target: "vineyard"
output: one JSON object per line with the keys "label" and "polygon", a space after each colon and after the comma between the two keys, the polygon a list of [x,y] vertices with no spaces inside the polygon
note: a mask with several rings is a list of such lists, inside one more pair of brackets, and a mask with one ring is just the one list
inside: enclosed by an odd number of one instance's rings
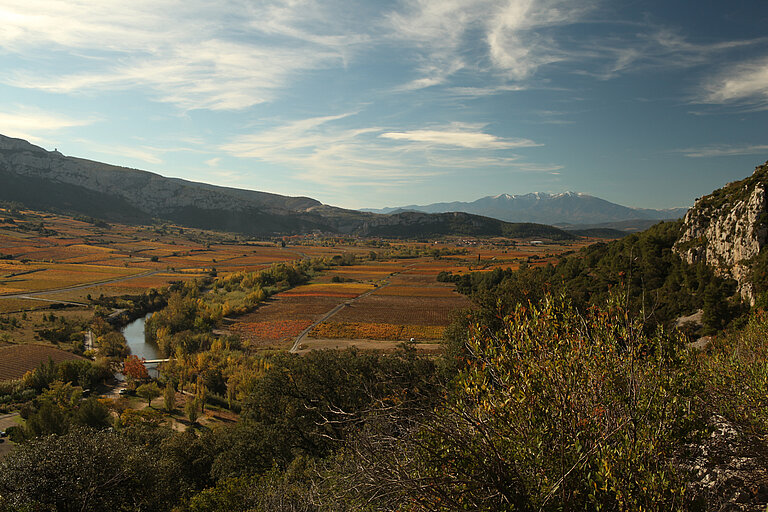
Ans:
{"label": "vineyard", "polygon": [[436,297],[402,296],[386,296],[375,293],[358,301],[351,306],[341,311],[338,315],[334,316],[334,321],[355,323],[366,322],[415,325],[447,326],[451,320],[451,312],[460,309],[470,307],[471,303],[464,297],[457,295],[448,298]]}
{"label": "vineyard", "polygon": [[47,363],[51,358],[55,363],[67,360],[84,359],[74,354],[48,346],[40,345],[30,345],[21,345],[4,347],[0,347],[0,381],[20,379],[26,373],[33,370],[43,363]]}
{"label": "vineyard", "polygon": [[247,291],[232,292],[225,297],[217,291],[212,297],[226,315],[222,330],[240,337],[244,347],[254,350],[290,348],[298,335],[315,325],[303,343],[322,348],[324,339],[340,342],[378,341],[425,340],[424,346],[434,346],[456,312],[473,306],[468,300],[455,292],[452,284],[436,281],[440,273],[460,274],[529,265],[543,265],[556,260],[558,254],[577,249],[588,242],[568,244],[532,244],[523,240],[459,240],[424,243],[405,241],[370,241],[347,238],[291,238],[269,242],[246,242],[231,234],[177,227],[172,225],[132,226],[94,222],[25,210],[13,212],[0,210],[0,314],[12,315],[26,312],[21,328],[3,335],[5,342],[41,342],[37,333],[49,308],[67,308],[64,316],[82,319],[93,315],[94,303],[108,297],[137,296],[150,289],[164,289],[171,284],[266,269],[272,264],[308,258],[326,258],[330,265],[307,282],[273,295],[251,311],[231,305],[244,301]]}
{"label": "vineyard", "polygon": [[310,338],[345,339],[364,339],[394,341],[408,341],[412,339],[417,341],[432,340],[441,340],[445,328],[440,326],[411,325],[378,323],[323,322],[315,327],[309,334]]}
{"label": "vineyard", "polygon": [[336,284],[316,283],[297,287],[282,293],[281,296],[286,297],[324,297],[353,298],[365,292],[374,289],[371,285],[356,283],[340,283]]}
{"label": "vineyard", "polygon": [[[405,254],[409,257],[371,260],[365,251],[355,252],[364,260],[353,265],[335,267],[310,283],[279,294],[266,305],[236,321],[232,331],[241,335],[251,347],[285,347],[292,337],[297,336],[310,325],[314,326],[298,348],[301,353],[314,348],[340,348],[351,346],[366,349],[393,349],[396,343],[413,339],[421,350],[434,351],[445,330],[459,311],[473,307],[469,300],[455,292],[453,284],[436,281],[441,272],[460,274],[475,271],[490,271],[496,268],[517,268],[520,264],[541,265],[556,259],[558,253],[573,249],[574,245],[541,245],[522,244],[511,247],[482,246],[465,248],[443,257],[433,257],[417,254],[433,249],[428,245],[405,242],[391,245],[387,250],[394,255]],[[301,246],[301,252],[319,254],[327,252],[327,248]],[[444,253],[454,250],[441,246]]]}
{"label": "vineyard", "polygon": [[246,322],[239,322],[233,325],[232,331],[240,336],[245,341],[247,346],[253,348],[258,346],[264,342],[285,342],[293,339],[312,324],[312,320],[276,320],[274,321]]}

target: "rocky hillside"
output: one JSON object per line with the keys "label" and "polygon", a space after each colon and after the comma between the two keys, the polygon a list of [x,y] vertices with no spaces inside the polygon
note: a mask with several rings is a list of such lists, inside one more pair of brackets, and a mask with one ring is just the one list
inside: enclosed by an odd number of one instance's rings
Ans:
{"label": "rocky hillside", "polygon": [[24,140],[11,138],[0,135],[0,169],[32,179],[36,178],[84,188],[88,190],[121,198],[138,209],[160,217],[167,215],[175,210],[187,208],[216,209],[245,210],[256,208],[268,210],[289,211],[302,211],[322,203],[313,199],[304,197],[289,197],[262,192],[222,187],[165,177],[151,172],[115,166],[107,164],[63,155],[57,151],[47,151]]}
{"label": "rocky hillside", "polygon": [[499,235],[564,239],[573,237],[551,226],[520,226],[475,215],[380,215],[332,207],[308,197],[291,197],[257,191],[224,187],[165,177],[158,174],[63,155],[57,151],[48,151],[23,140],[0,136],[0,200],[19,202],[30,208],[88,215],[99,219],[129,223],[150,223],[154,220],[169,221],[186,226],[259,235],[292,234],[313,232],[402,237],[453,235]]}
{"label": "rocky hillside", "polygon": [[697,200],[694,206],[684,217],[683,231],[673,249],[690,263],[703,262],[716,268],[721,274],[730,276],[738,282],[738,290],[745,300],[754,305],[757,293],[763,285],[762,276],[758,274],[759,258],[768,238],[768,198],[765,191],[768,186],[768,162],[756,168],[752,176],[740,181],[731,183]]}

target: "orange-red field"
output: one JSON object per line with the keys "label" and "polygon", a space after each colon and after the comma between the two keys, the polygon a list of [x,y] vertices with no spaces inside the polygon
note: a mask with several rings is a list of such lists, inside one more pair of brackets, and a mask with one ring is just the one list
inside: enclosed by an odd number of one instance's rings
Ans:
{"label": "orange-red field", "polygon": [[443,337],[444,326],[432,326],[401,324],[362,322],[358,323],[342,322],[325,322],[318,325],[312,332],[312,337],[322,339],[363,339],[393,341],[408,341],[413,339],[414,341],[439,340]]}

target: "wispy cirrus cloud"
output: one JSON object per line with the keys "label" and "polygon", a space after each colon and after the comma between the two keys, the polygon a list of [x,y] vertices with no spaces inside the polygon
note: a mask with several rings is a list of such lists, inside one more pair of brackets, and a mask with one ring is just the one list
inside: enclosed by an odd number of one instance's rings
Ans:
{"label": "wispy cirrus cloud", "polygon": [[685,156],[692,158],[706,158],[745,155],[762,154],[768,154],[768,145],[715,145],[696,148],[686,148],[679,151]]}
{"label": "wispy cirrus cloud", "polygon": [[68,128],[84,126],[94,123],[96,119],[78,119],[53,113],[34,107],[19,105],[7,110],[0,110],[0,126],[4,135],[14,137],[21,138],[40,143],[48,141],[47,134]]}
{"label": "wispy cirrus cloud", "polygon": [[397,186],[415,182],[458,169],[506,166],[513,170],[534,170],[535,165],[520,161],[513,149],[541,146],[530,139],[507,139],[485,132],[482,124],[453,123],[449,125],[412,130],[394,131],[379,127],[347,128],[355,112],[337,115],[302,119],[252,134],[240,136],[221,146],[221,150],[239,158],[253,158],[295,169],[296,177],[314,182],[339,186],[354,184]]}
{"label": "wispy cirrus cloud", "polygon": [[[704,44],[694,44],[672,30],[639,23],[629,31],[625,20],[594,20],[602,5],[598,0],[403,0],[388,9],[371,2],[330,0],[266,0],[258,3],[228,0],[213,3],[202,0],[137,0],[133,2],[78,0],[9,0],[0,4],[0,55],[15,55],[22,64],[5,66],[0,83],[61,94],[95,93],[119,90],[141,90],[155,100],[170,103],[182,109],[237,110],[279,99],[292,85],[316,71],[349,68],[359,55],[396,45],[403,52],[399,65],[408,78],[395,92],[404,93],[445,85],[453,95],[476,97],[524,89],[551,64],[569,65],[571,71],[604,79],[650,66],[687,66],[706,63],[710,57],[757,41],[726,41]],[[709,96],[714,102],[744,94],[739,86],[730,82],[712,86]],[[593,30],[569,30],[588,23]],[[66,57],[67,65],[59,65],[60,57]]]}
{"label": "wispy cirrus cloud", "polygon": [[182,2],[177,0],[124,2],[76,0],[61,2],[53,0],[31,0],[27,2],[7,2],[0,7],[3,29],[0,33],[0,46],[5,54],[17,54],[27,61],[47,62],[58,52],[65,52],[77,71],[39,71],[52,66],[39,66],[36,70],[7,68],[1,82],[13,86],[67,94],[106,90],[149,88],[158,100],[175,104],[184,109],[239,109],[271,100],[289,82],[304,72],[342,64],[365,37],[340,24],[339,18],[324,7],[330,3],[307,0],[265,2],[257,6],[232,0],[213,3],[196,0]]}
{"label": "wispy cirrus cloud", "polygon": [[[542,33],[546,28],[576,23],[586,9],[566,0],[414,0],[400,2],[400,8],[387,16],[386,21],[391,37],[408,45],[417,52],[415,72],[422,76],[405,85],[406,89],[445,83],[453,75],[465,69],[503,74],[519,81],[530,76],[541,66],[563,58],[553,39]],[[484,42],[481,61],[476,62],[477,39]]]}
{"label": "wispy cirrus cloud", "polygon": [[[647,21],[640,22],[621,18],[621,12],[609,14],[605,4],[597,0],[572,1],[563,0],[403,0],[396,11],[389,14],[386,20],[394,38],[403,42],[417,55],[412,59],[418,64],[413,70],[418,77],[402,86],[401,91],[447,84],[458,80],[450,80],[463,72],[479,73],[500,82],[498,87],[477,87],[479,95],[495,94],[508,91],[503,86],[513,84],[522,89],[547,67],[558,64],[572,73],[608,80],[624,74],[655,68],[680,68],[712,64],[732,50],[763,44],[767,38],[705,42],[694,42],[670,28]],[[472,87],[453,85],[455,91],[472,92]]]}
{"label": "wispy cirrus cloud", "polygon": [[[566,0],[412,0],[400,2],[399,8],[386,16],[386,24],[393,38],[404,42],[421,52],[419,71],[425,76],[415,81],[429,84],[429,80],[444,82],[446,77],[468,67],[500,72],[516,80],[526,79],[543,65],[565,59],[566,53],[547,30],[579,23],[592,8],[594,1],[573,2]],[[478,40],[484,42],[483,63],[472,62],[472,51]]]}
{"label": "wispy cirrus cloud", "polygon": [[693,42],[671,29],[650,24],[639,24],[634,31],[618,36],[614,35],[603,39],[598,38],[593,41],[593,50],[584,55],[598,62],[604,59],[604,65],[590,73],[600,78],[608,79],[630,72],[637,72],[652,69],[680,69],[698,66],[713,66],[729,52],[733,50],[746,47],[757,46],[768,41],[766,38],[758,38],[709,42]]}
{"label": "wispy cirrus cloud", "polygon": [[713,79],[704,85],[701,101],[705,103],[718,104],[749,104],[761,108],[768,108],[768,56],[758,59],[729,66]]}
{"label": "wispy cirrus cloud", "polygon": [[548,29],[576,24],[593,8],[593,2],[578,2],[558,0],[514,0],[505,3],[487,23],[486,39],[493,64],[516,80],[525,79],[537,71],[541,66],[568,59],[568,53],[556,40],[555,36]]}

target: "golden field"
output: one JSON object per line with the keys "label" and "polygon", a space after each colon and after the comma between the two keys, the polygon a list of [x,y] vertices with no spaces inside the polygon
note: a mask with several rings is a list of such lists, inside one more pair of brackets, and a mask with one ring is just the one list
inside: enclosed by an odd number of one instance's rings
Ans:
{"label": "golden field", "polygon": [[436,282],[441,271],[454,274],[517,267],[522,261],[535,266],[553,261],[565,251],[572,251],[592,241],[535,245],[523,240],[459,240],[436,243],[422,243],[403,241],[369,241],[351,238],[289,237],[267,241],[250,241],[231,234],[178,227],[166,224],[159,226],[134,226],[86,222],[62,215],[25,211],[11,220],[2,218],[8,212],[0,211],[0,317],[30,313],[21,330],[4,338],[3,344],[34,341],[35,326],[42,325],[48,308],[64,309],[56,314],[87,319],[94,311],[93,299],[114,296],[134,296],[150,289],[161,289],[175,283],[238,272],[251,272],[267,268],[270,264],[312,257],[339,258],[344,254],[344,262],[314,276],[311,282],[278,293],[248,313],[226,319],[224,330],[240,336],[247,347],[287,349],[301,332],[312,326],[309,346],[325,346],[323,339],[342,341],[368,347],[366,340],[391,342],[411,339],[437,341],[457,310],[472,307],[470,301],[455,292],[452,284]]}

